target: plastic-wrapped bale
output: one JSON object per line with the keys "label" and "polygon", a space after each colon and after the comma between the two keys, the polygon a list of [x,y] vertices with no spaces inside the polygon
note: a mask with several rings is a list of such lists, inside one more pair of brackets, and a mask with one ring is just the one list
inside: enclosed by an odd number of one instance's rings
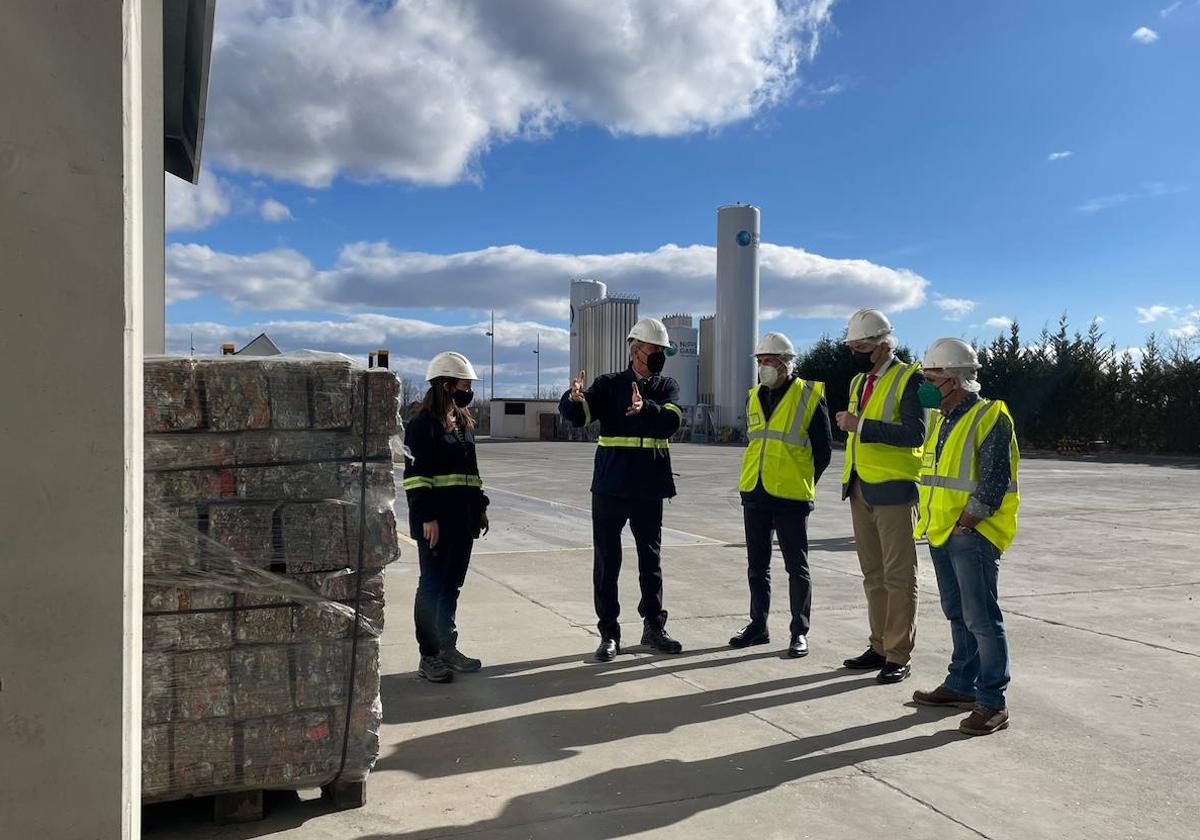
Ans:
{"label": "plastic-wrapped bale", "polygon": [[384,370],[367,371],[332,353],[271,358],[151,359],[145,364],[146,481],[143,697],[143,800],[154,801],[278,788],[345,788],[365,781],[378,755],[381,722],[378,636],[384,623],[384,567],[398,557],[392,440],[401,432],[396,378]]}

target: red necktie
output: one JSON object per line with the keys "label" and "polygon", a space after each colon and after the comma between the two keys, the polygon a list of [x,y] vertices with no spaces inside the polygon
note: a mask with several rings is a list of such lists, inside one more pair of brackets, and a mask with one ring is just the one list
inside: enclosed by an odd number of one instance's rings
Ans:
{"label": "red necktie", "polygon": [[874,374],[869,374],[863,392],[860,406],[860,410],[866,405],[872,393],[876,383],[877,376]]}

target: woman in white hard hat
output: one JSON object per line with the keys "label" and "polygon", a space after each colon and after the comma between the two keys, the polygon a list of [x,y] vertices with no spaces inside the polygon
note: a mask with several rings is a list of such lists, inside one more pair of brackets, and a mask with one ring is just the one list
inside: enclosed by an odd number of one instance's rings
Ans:
{"label": "woman in white hard hat", "polygon": [[932,343],[924,358],[925,381],[920,390],[922,405],[936,411],[924,446],[920,480],[919,518],[914,535],[928,539],[944,614],[951,624],[952,654],[946,679],[935,690],[914,692],[917,704],[973,709],[958,728],[968,735],[987,735],[1009,727],[1005,696],[1010,677],[1009,652],[998,595],[999,560],[1017,533],[1019,452],[1012,417],[1003,401],[982,399],[976,373],[980,367],[974,348],[958,338],[942,338]]}
{"label": "woman in white hard hat", "polygon": [[467,357],[455,352],[442,352],[432,359],[425,374],[430,386],[416,415],[406,426],[404,485],[408,504],[411,535],[418,544],[420,574],[415,598],[414,615],[420,658],[418,675],[432,682],[450,682],[455,672],[479,671],[482,662],[461,653],[457,648],[456,606],[466,575],[474,540],[487,531],[487,498],[483,491],[477,462],[473,430],[476,423],[469,408],[473,400],[472,382],[479,379]]}
{"label": "woman in white hard hat", "polygon": [[850,316],[845,343],[859,372],[852,382],[847,410],[836,414],[837,425],[848,434],[843,479],[843,499],[850,499],[853,529],[868,608],[869,646],[863,654],[843,661],[846,668],[876,671],[879,683],[897,683],[910,676],[918,600],[916,546],[911,532],[920,464],[920,451],[925,435],[925,418],[916,393],[922,380],[919,365],[898,360],[894,353],[897,341],[888,318],[878,310],[864,309]]}

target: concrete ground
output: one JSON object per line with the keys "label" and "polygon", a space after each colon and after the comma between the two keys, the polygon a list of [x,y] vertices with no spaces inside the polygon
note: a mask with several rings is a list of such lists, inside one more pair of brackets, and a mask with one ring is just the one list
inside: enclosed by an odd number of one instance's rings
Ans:
{"label": "concrete ground", "polygon": [[[664,569],[670,631],[686,645],[682,656],[659,656],[634,648],[607,665],[589,662],[596,640],[592,607],[589,496],[592,447],[584,444],[491,443],[478,450],[492,502],[492,533],[478,545],[459,609],[462,649],[485,659],[485,670],[440,687],[418,681],[411,618],[416,552],[410,546],[390,572],[384,654],[382,755],[369,781],[367,807],[337,814],[309,796],[280,795],[265,823],[216,829],[203,803],[165,805],[147,812],[147,838],[293,838],[369,840],[471,836],[491,838],[747,837],[792,838],[1200,838],[1200,465],[1035,459],[1022,462],[1021,534],[1002,562],[1000,585],[1013,658],[1010,730],[985,738],[968,739],[955,731],[960,715],[912,706],[912,689],[939,685],[949,656],[949,637],[926,548],[919,547],[921,602],[913,679],[892,687],[839,666],[866,646],[865,608],[847,506],[837,499],[840,452],[821,486],[810,528],[814,599],[810,657],[787,660],[786,574],[777,558],[773,645],[735,652],[725,642],[745,621],[748,601],[740,508],[735,487],[740,449],[683,445],[672,449],[680,494],[665,510]],[[636,561],[630,551],[621,583],[625,640],[638,640]]]}

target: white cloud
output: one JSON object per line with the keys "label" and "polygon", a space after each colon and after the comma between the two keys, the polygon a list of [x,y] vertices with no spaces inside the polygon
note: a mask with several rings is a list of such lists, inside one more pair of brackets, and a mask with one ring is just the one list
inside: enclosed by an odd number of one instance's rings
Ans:
{"label": "white cloud", "polygon": [[945,313],[945,320],[955,321],[960,320],[972,312],[977,305],[975,301],[965,299],[945,297],[938,295],[935,300],[935,305]]}
{"label": "white cloud", "polygon": [[813,57],[836,0],[654,0],[541,0],[410,0],[394,3],[336,0],[233,0],[218,5],[206,150],[224,166],[322,187],[340,175],[365,180],[380,178],[424,184],[450,184],[477,173],[479,159],[496,141],[545,136],[563,124],[592,123],[619,134],[670,136],[714,129],[750,117],[787,97],[799,82],[799,68]]}
{"label": "white cloud", "polygon": [[[386,243],[359,242],[343,247],[333,268],[318,269],[301,253],[284,247],[252,255],[226,254],[200,244],[171,244],[167,250],[168,299],[172,302],[208,294],[242,309],[348,311],[365,307],[486,311],[492,309],[509,317],[567,319],[569,279],[588,276],[606,282],[611,292],[640,295],[644,314],[678,311],[711,312],[714,306],[716,253],[714,247],[665,245],[653,251],[582,255],[546,253],[510,244],[448,255],[396,250]],[[912,309],[924,303],[928,282],[915,272],[878,265],[865,260],[831,259],[796,248],[763,243],[760,253],[761,300],[764,316],[843,317],[866,305],[896,311]]]}
{"label": "white cloud", "polygon": [[1140,323],[1152,323],[1162,318],[1173,315],[1178,311],[1177,308],[1158,304],[1147,307],[1135,307],[1138,314],[1138,319]]}
{"label": "white cloud", "polygon": [[1200,337],[1200,307],[1189,306],[1173,307],[1159,304],[1146,307],[1136,307],[1139,323],[1156,323],[1162,320],[1169,336],[1176,339],[1189,340]]}
{"label": "white cloud", "polygon": [[[467,355],[481,374],[490,379],[491,346],[486,322],[454,326],[420,320],[365,313],[320,320],[266,320],[244,325],[230,325],[213,322],[173,323],[167,326],[167,352],[186,355],[193,342],[200,354],[216,354],[224,341],[243,345],[264,331],[284,350],[313,349],[345,353],[365,360],[367,353],[381,347],[390,350],[390,364],[399,374],[421,379],[430,357],[449,348]],[[532,351],[540,334],[542,385],[559,384],[566,389],[569,348],[569,331],[557,326],[531,321],[496,320],[495,331],[497,393],[531,394],[536,382],[536,365]]]}
{"label": "white cloud", "polygon": [[1069,150],[1063,150],[1050,153],[1047,159],[1050,161],[1056,161],[1069,158],[1073,156],[1074,152]]}
{"label": "white cloud", "polygon": [[1177,0],[1168,6],[1160,10],[1160,17],[1166,18],[1179,9],[1183,4],[1182,0]]}
{"label": "white cloud", "polygon": [[274,223],[289,220],[293,218],[291,211],[286,205],[274,199],[268,198],[261,203],[259,210],[261,218],[266,221]]}
{"label": "white cloud", "polygon": [[1143,26],[1133,32],[1131,39],[1143,44],[1150,44],[1159,40],[1159,36],[1156,31]]}
{"label": "white cloud", "polygon": [[1133,193],[1124,192],[1098,197],[1079,205],[1075,209],[1079,212],[1091,214],[1118,206],[1133,201],[1179,194],[1187,191],[1188,187],[1178,184],[1170,184],[1155,181],[1143,183],[1138,191]]}
{"label": "white cloud", "polygon": [[997,316],[986,319],[985,326],[1003,330],[1007,330],[1013,324],[1013,320],[1006,316]]}
{"label": "white cloud", "polygon": [[230,185],[210,172],[202,174],[199,184],[195,185],[173,176],[167,176],[165,184],[165,215],[167,231],[196,231],[212,225],[231,212]]}

